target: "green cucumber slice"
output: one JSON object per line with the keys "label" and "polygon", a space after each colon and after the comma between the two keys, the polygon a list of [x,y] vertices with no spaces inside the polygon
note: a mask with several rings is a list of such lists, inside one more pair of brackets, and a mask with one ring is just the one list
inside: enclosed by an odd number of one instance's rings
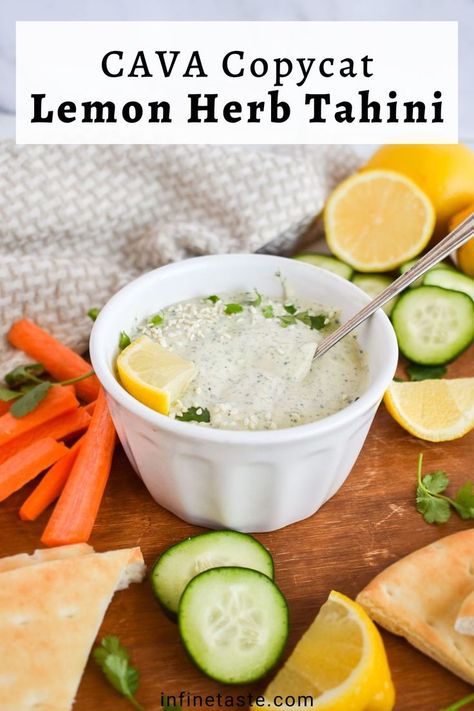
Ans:
{"label": "green cucumber slice", "polygon": [[450,362],[469,346],[474,338],[474,301],[462,292],[449,290],[434,286],[421,286],[404,292],[393,309],[392,321],[397,337],[400,350],[409,360],[419,364],[436,365]]}
{"label": "green cucumber slice", "polygon": [[347,264],[329,255],[317,253],[302,253],[293,256],[293,258],[298,260],[303,261],[331,272],[346,279],[351,279],[354,270]]}
{"label": "green cucumber slice", "polygon": [[[361,274],[357,273],[352,278],[352,282],[372,298],[373,298],[386,288],[392,283],[392,279],[388,276],[377,274]],[[397,297],[395,297],[382,307],[386,314],[390,314],[397,300]]]}
{"label": "green cucumber slice", "polygon": [[287,603],[282,593],[269,577],[257,571],[238,567],[221,567],[206,571],[193,578],[183,593],[179,605],[178,620],[181,639],[189,655],[199,669],[213,679],[226,684],[239,684],[253,682],[265,676],[280,658],[287,640],[289,623]]}
{"label": "green cucumber slice", "polygon": [[431,285],[465,293],[474,300],[474,279],[466,275],[451,269],[439,269],[429,272],[424,276],[423,283],[426,285]]}
{"label": "green cucumber slice", "polygon": [[176,615],[181,594],[190,580],[200,573],[211,568],[227,566],[239,566],[256,569],[270,578],[274,578],[274,568],[272,556],[266,548],[250,535],[234,531],[213,531],[189,538],[174,545],[164,551],[154,564],[151,574],[151,582],[154,593],[161,605],[172,615]]}
{"label": "green cucumber slice", "polygon": [[[450,262],[443,261],[433,267],[423,276],[413,282],[408,288],[414,288],[422,285],[427,274],[428,274],[435,270],[440,269],[446,269],[456,271],[454,266],[449,263]],[[404,274],[409,269],[420,260],[418,258],[409,261],[400,266],[399,271],[400,275]]]}

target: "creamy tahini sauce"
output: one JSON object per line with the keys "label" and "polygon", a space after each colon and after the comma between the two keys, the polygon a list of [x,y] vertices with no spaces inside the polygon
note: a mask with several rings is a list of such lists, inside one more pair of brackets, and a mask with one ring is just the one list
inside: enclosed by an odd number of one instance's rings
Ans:
{"label": "creamy tahini sauce", "polygon": [[[143,323],[136,335],[145,334],[156,340],[164,347],[193,362],[197,370],[195,378],[177,402],[172,404],[170,417],[180,416],[191,408],[206,408],[210,414],[210,423],[200,425],[233,430],[257,430],[290,427],[318,420],[340,410],[359,397],[365,388],[368,380],[367,359],[354,335],[347,337],[319,359],[312,361],[316,346],[338,323],[338,313],[329,307],[293,298],[274,299],[262,296],[260,303],[252,305],[248,302],[260,300],[255,293],[218,294],[220,299],[198,298],[174,304],[159,312],[164,321],[157,326]],[[321,331],[311,327],[308,316],[325,316]],[[234,309],[228,304],[240,304],[243,310],[237,313],[225,313]],[[324,319],[320,318],[311,323],[319,326]]]}

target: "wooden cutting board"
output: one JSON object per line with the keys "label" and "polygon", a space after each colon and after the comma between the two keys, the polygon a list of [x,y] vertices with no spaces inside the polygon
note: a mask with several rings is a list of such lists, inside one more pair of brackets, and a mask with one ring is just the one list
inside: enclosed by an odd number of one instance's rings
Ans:
{"label": "wooden cutting board", "polygon": [[[382,404],[358,461],[342,489],[313,517],[278,531],[257,536],[274,555],[277,581],[289,601],[291,625],[287,654],[314,617],[332,588],[353,597],[375,574],[402,556],[443,536],[471,526],[473,522],[463,522],[454,514],[447,524],[439,527],[426,524],[415,509],[416,464],[419,451],[424,453],[426,470],[443,469],[449,474],[454,488],[473,476],[474,432],[457,441],[438,444],[422,442],[409,435],[392,420]],[[204,677],[188,659],[180,643],[176,626],[163,615],[153,598],[149,582],[116,593],[99,634],[116,634],[129,649],[141,675],[138,698],[147,711],[158,711],[161,707],[161,694],[172,695],[183,691],[202,696],[214,695],[214,708],[218,708],[218,691],[222,694],[221,707],[238,709],[237,695],[263,691],[264,684],[248,687],[222,687]],[[118,449],[109,485],[91,541],[97,550],[141,545],[148,566],[169,545],[199,531],[155,504],[129,465],[122,451]],[[437,711],[471,692],[472,688],[420,653],[403,640],[383,632],[397,694],[396,711]],[[25,489],[0,506],[0,556],[32,550],[37,546],[48,514],[35,523],[21,522],[17,515],[18,508],[30,491]],[[73,711],[119,711],[133,708],[110,688],[93,662],[89,661]],[[449,368],[449,377],[474,376],[474,347]],[[225,700],[225,695],[234,696],[234,702]]]}

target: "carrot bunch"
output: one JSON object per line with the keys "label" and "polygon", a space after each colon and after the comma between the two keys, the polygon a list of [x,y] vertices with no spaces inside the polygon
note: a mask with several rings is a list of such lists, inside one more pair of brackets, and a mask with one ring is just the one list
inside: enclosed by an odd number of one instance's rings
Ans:
{"label": "carrot bunch", "polygon": [[[46,386],[46,393],[33,409],[22,416],[15,416],[11,406],[13,401],[0,402],[0,502],[46,471],[42,478],[20,508],[19,515],[24,520],[33,521],[52,503],[58,500],[41,539],[45,545],[54,546],[87,541],[91,533],[109,476],[116,437],[103,390],[87,361],[31,321],[23,319],[13,325],[8,335],[9,342],[44,366],[45,370],[61,383]],[[74,437],[76,441],[69,448],[62,440],[69,440]],[[63,382],[79,379],[73,386]],[[77,396],[87,403],[81,406]]]}

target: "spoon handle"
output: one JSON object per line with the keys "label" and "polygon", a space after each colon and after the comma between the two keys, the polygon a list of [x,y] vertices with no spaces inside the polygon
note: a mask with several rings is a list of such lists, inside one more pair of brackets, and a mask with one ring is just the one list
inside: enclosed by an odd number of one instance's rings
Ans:
{"label": "spoon handle", "polygon": [[458,226],[423,256],[408,270],[394,281],[385,289],[381,292],[361,310],[345,323],[338,328],[319,344],[314,355],[314,359],[321,356],[381,307],[424,274],[431,268],[471,238],[474,234],[474,212]]}

